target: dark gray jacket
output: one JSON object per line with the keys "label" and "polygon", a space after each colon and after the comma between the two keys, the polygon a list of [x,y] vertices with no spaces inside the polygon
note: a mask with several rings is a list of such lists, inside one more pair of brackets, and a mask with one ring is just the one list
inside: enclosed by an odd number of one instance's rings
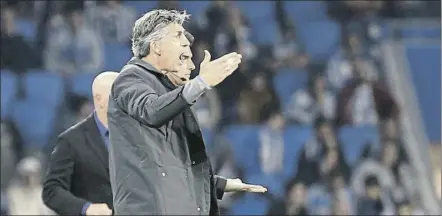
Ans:
{"label": "dark gray jacket", "polygon": [[207,155],[201,132],[190,105],[183,96],[183,86],[177,88],[163,75],[152,66],[141,59],[133,58],[122,70],[113,85],[110,96],[109,103],[108,119],[110,135],[110,152],[109,156],[110,176],[114,200],[114,215],[141,215],[154,214],[159,215],[174,214],[187,215],[192,214],[209,215],[219,215],[217,200],[222,198],[226,182],[224,178],[213,175],[210,161]]}

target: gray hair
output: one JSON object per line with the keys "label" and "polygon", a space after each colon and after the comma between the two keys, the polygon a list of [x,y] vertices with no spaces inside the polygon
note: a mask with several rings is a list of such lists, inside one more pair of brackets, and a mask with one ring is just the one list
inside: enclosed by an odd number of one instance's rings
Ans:
{"label": "gray hair", "polygon": [[158,9],[159,10],[153,10],[145,14],[136,21],[133,28],[132,41],[132,51],[135,57],[141,58],[147,56],[150,50],[150,43],[161,39],[168,33],[164,30],[167,25],[174,23],[181,25],[189,19],[190,15],[185,12],[187,11],[182,11]]}

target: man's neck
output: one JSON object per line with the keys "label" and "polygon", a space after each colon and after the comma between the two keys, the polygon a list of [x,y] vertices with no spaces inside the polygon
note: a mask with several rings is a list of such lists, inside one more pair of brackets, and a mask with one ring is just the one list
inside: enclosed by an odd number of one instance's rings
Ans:
{"label": "man's neck", "polygon": [[160,66],[159,61],[157,57],[153,55],[149,55],[140,59],[148,63],[154,67],[156,69],[162,73],[163,73],[162,68]]}
{"label": "man's neck", "polygon": [[98,120],[102,123],[105,128],[108,128],[107,113],[102,111],[96,110],[96,114],[98,118]]}

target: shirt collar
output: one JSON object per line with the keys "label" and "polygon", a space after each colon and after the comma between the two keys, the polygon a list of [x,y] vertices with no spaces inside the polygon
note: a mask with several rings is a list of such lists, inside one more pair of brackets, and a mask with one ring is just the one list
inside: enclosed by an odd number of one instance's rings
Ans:
{"label": "shirt collar", "polygon": [[97,114],[96,113],[95,109],[93,113],[96,124],[101,135],[101,136],[106,137],[108,134],[108,130],[99,119]]}

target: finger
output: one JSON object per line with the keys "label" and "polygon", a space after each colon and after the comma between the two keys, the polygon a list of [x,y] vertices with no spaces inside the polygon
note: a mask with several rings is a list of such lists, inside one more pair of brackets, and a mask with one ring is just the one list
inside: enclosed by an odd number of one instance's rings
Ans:
{"label": "finger", "polygon": [[218,62],[221,63],[226,61],[231,58],[237,58],[238,56],[239,55],[235,52],[234,52],[224,55],[221,57],[213,61],[213,62],[218,63]]}
{"label": "finger", "polygon": [[243,187],[246,191],[250,192],[259,193],[263,193],[267,191],[267,188],[264,187],[260,185],[256,185],[244,184]]}
{"label": "finger", "polygon": [[205,64],[209,62],[211,59],[211,54],[208,52],[210,51],[204,50],[205,55],[203,60],[201,64]]}

